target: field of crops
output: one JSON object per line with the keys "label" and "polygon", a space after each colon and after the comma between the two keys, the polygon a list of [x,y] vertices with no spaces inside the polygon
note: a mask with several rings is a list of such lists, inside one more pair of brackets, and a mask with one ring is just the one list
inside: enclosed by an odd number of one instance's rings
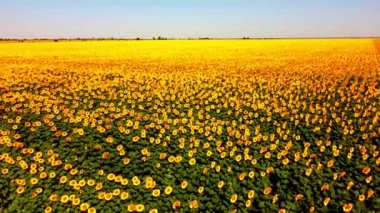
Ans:
{"label": "field of crops", "polygon": [[380,62],[378,52],[380,42],[372,39],[294,39],[290,40],[233,40],[97,41],[0,43],[0,212],[121,212],[248,212],[380,212],[380,96]]}

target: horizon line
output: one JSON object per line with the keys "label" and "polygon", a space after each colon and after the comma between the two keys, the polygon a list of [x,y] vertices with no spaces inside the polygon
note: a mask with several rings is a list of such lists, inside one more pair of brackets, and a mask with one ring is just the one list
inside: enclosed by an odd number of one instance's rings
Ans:
{"label": "horizon line", "polygon": [[317,36],[295,37],[251,37],[247,36],[239,37],[185,37],[187,38],[181,37],[163,37],[159,36],[147,38],[148,37],[114,37],[79,37],[73,38],[67,37],[45,38],[44,37],[38,38],[1,38],[0,36],[0,41],[36,41],[41,40],[48,41],[63,40],[61,41],[74,40],[230,40],[254,40],[275,39],[359,39],[380,38],[380,36]]}

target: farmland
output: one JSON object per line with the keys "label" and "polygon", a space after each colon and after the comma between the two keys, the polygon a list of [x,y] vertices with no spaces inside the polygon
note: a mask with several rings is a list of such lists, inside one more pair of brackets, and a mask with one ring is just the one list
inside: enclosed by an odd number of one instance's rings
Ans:
{"label": "farmland", "polygon": [[380,212],[380,139],[379,60],[380,40],[366,39],[284,39],[279,40],[205,40],[48,42],[0,43],[0,212],[17,212],[21,206],[29,212],[171,212],[225,212],[229,211],[286,212]]}

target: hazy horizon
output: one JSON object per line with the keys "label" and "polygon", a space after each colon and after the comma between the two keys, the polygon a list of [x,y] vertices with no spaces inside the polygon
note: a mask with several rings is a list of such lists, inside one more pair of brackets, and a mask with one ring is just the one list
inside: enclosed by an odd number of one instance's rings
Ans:
{"label": "hazy horizon", "polygon": [[240,38],[244,37],[257,38],[316,38],[339,37],[380,37],[380,3],[375,0],[311,0],[307,1],[299,0],[286,1],[276,0],[257,1],[259,0],[239,0],[235,1],[225,0],[218,1],[212,0],[207,1],[193,0],[176,1],[172,0],[131,0],[123,1],[119,0],[101,1],[97,0],[87,1],[61,1],[21,0],[17,1],[4,0],[0,2],[0,39],[33,39],[44,38],[48,39],[65,38],[69,39],[80,38],[143,38],[148,39],[159,36],[170,38]]}

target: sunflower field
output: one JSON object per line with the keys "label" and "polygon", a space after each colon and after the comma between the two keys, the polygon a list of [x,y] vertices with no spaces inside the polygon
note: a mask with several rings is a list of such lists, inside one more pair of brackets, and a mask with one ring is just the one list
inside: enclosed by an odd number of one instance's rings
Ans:
{"label": "sunflower field", "polygon": [[380,74],[380,40],[366,39],[286,39],[280,40],[210,40],[120,41],[0,42],[0,212],[273,212],[380,212],[380,206]]}

